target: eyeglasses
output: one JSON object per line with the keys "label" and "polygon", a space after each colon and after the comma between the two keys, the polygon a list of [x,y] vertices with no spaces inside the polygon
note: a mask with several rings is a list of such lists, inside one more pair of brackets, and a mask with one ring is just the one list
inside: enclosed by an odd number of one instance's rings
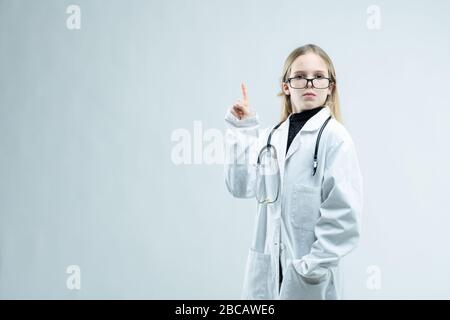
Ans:
{"label": "eyeglasses", "polygon": [[288,78],[286,82],[292,87],[290,88],[299,89],[303,89],[307,87],[309,81],[311,81],[312,85],[313,88],[320,89],[324,89],[329,88],[329,87],[333,81],[329,78],[323,77],[317,77],[309,79],[302,76],[298,76],[294,77]]}

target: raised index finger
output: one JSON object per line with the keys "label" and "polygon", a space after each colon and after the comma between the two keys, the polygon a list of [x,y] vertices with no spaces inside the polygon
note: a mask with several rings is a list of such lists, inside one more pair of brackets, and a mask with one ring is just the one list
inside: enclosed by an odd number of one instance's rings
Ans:
{"label": "raised index finger", "polygon": [[243,83],[241,83],[241,87],[243,96],[243,100],[246,101],[248,100],[247,95],[247,88],[245,84]]}

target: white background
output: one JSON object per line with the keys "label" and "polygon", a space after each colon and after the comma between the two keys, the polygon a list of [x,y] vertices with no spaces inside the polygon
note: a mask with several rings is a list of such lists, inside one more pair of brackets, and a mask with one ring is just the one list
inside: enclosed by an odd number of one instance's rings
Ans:
{"label": "white background", "polygon": [[[172,133],[184,128],[194,137],[194,121],[201,121],[203,132],[210,129],[224,130],[224,113],[240,95],[240,81],[246,82],[251,106],[259,113],[263,126],[273,126],[279,119],[280,101],[276,96],[284,60],[293,49],[309,42],[319,45],[331,56],[336,68],[344,123],[356,145],[364,181],[363,231],[360,246],[343,260],[346,299],[450,298],[450,207],[449,202],[450,70],[449,61],[450,2],[446,1],[255,1],[178,0],[162,1],[49,1],[0,0],[0,298],[60,298],[239,299],[256,209],[255,200],[237,200],[226,192],[222,164],[175,164],[172,160]],[[81,30],[67,29],[67,8],[71,3],[81,6]],[[81,290],[68,290],[66,267],[77,264],[81,270]],[[380,9],[381,29],[370,29],[367,24],[374,14],[367,11],[372,4]],[[374,281],[381,286],[376,291],[370,284]]]}

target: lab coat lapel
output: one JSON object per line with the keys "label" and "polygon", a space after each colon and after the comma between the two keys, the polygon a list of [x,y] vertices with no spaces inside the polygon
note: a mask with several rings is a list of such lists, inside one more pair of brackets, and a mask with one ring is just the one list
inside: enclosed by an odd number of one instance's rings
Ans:
{"label": "lab coat lapel", "polygon": [[279,166],[281,181],[281,185],[283,185],[284,175],[284,169],[286,150],[287,141],[289,125],[289,118],[287,118],[280,126],[275,132],[276,134],[273,135],[274,142],[273,143],[277,151],[277,155]]}
{"label": "lab coat lapel", "polygon": [[[288,160],[300,147],[301,141],[301,134],[313,133],[319,130],[322,125],[331,113],[331,111],[328,106],[326,106],[322,109],[307,121],[298,133],[294,138],[291,144],[285,157],[283,162]],[[289,119],[292,114],[287,118],[287,127],[289,127]],[[287,139],[286,142],[287,145]]]}

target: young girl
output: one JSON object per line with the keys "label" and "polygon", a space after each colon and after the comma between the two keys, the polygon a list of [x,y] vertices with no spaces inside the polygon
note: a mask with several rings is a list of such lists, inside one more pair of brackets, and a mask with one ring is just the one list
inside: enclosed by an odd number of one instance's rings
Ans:
{"label": "young girl", "polygon": [[[363,204],[362,177],[353,141],[341,121],[335,69],[329,56],[318,46],[309,44],[293,50],[285,61],[281,82],[282,109],[280,122],[271,132],[259,131],[259,119],[257,113],[250,107],[246,86],[242,84],[242,100],[238,100],[225,114],[227,129],[225,143],[226,156],[224,175],[227,188],[232,195],[239,198],[249,198],[254,197],[258,200],[256,221],[252,244],[249,251],[241,299],[341,299],[341,286],[339,274],[339,263],[341,258],[355,248],[359,239],[359,218]],[[264,156],[268,156],[272,174],[265,173],[262,166]]]}

